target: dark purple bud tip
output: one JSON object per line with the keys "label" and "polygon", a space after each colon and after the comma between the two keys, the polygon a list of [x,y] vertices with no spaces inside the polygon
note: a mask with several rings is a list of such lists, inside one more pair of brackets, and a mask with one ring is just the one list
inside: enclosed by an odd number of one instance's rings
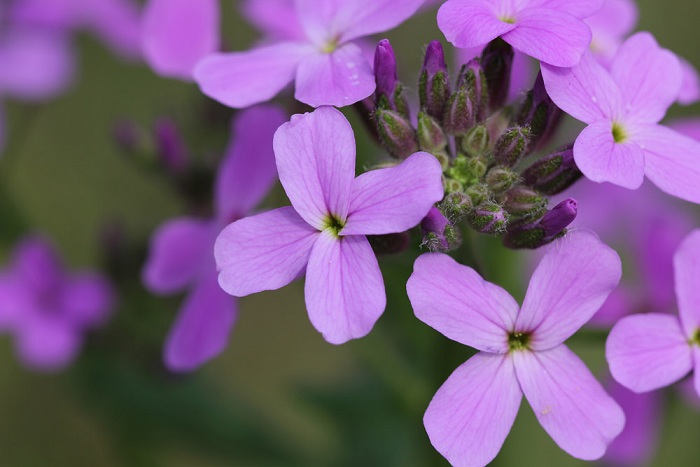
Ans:
{"label": "dark purple bud tip", "polygon": [[435,40],[430,42],[426,50],[426,52],[423,66],[423,70],[427,71],[429,78],[440,72],[447,73],[447,67],[443,49],[440,41]]}
{"label": "dark purple bud tip", "polygon": [[438,41],[432,41],[427,48],[419,83],[419,93],[421,109],[440,123],[444,116],[446,104],[450,94],[450,89],[447,68],[441,43]]}
{"label": "dark purple bud tip", "polygon": [[156,122],[154,130],[158,153],[162,163],[166,168],[174,173],[182,173],[187,169],[188,161],[187,149],[177,126],[172,120],[165,118],[161,118]]}
{"label": "dark purple bud tip", "polygon": [[387,99],[391,100],[398,84],[397,63],[393,48],[388,39],[383,39],[378,44],[375,51],[374,63],[375,77],[377,87],[376,91],[378,98],[384,95]]}
{"label": "dark purple bud tip", "polygon": [[559,194],[568,188],[582,177],[582,175],[575,162],[573,152],[573,145],[569,145],[537,161],[524,171],[522,175],[525,184],[549,196]]}
{"label": "dark purple bud tip", "polygon": [[548,212],[542,219],[539,224],[542,229],[544,230],[545,238],[552,238],[552,239],[558,235],[575,220],[578,210],[578,204],[576,200],[571,198],[568,198],[560,203]]}

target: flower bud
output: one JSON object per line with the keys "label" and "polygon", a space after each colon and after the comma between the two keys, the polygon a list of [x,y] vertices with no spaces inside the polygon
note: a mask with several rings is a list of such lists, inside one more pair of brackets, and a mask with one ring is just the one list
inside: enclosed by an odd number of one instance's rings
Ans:
{"label": "flower bud", "polygon": [[154,132],[157,152],[164,167],[173,173],[182,173],[188,168],[188,152],[177,125],[172,120],[165,118],[161,118],[155,124]]}
{"label": "flower bud", "polygon": [[474,157],[477,156],[482,156],[489,152],[490,141],[490,137],[488,129],[485,125],[478,125],[468,132],[468,134],[461,140],[461,149],[467,154]]}
{"label": "flower bud", "polygon": [[483,122],[488,117],[489,101],[488,87],[485,74],[479,58],[474,58],[462,67],[458,76],[456,85],[458,89],[465,90],[469,93],[471,100],[474,104],[474,118],[479,123]]}
{"label": "flower bud", "polygon": [[501,108],[508,98],[514,53],[512,47],[500,38],[490,42],[482,52],[481,61],[488,86],[488,93],[491,112]]}
{"label": "flower bud", "polygon": [[573,154],[573,145],[569,145],[537,161],[524,171],[522,175],[524,180],[524,184],[529,186],[548,196],[559,194],[568,188],[582,177],[582,173],[578,168],[575,162]]}
{"label": "flower bud", "polygon": [[432,41],[427,47],[423,66],[420,77],[419,86],[420,105],[422,110],[439,122],[441,122],[445,114],[445,107],[450,95],[450,90],[448,73],[442,46],[439,41]]}
{"label": "flower bud", "polygon": [[545,245],[564,235],[568,226],[574,221],[577,215],[577,204],[576,200],[570,198],[561,202],[554,208],[545,214],[539,221],[532,223],[524,222],[514,226],[510,226],[504,240],[505,246],[516,249],[523,248],[535,249]]}
{"label": "flower bud", "polygon": [[382,144],[392,157],[400,159],[405,159],[414,153],[418,151],[418,145],[416,133],[410,122],[400,114],[394,111],[378,108],[375,114],[375,120],[379,137]]}
{"label": "flower bud", "polygon": [[432,252],[445,252],[450,251],[458,247],[460,240],[459,232],[442,213],[438,208],[433,207],[421,223],[421,227],[424,235],[423,241],[421,247]]}
{"label": "flower bud", "polygon": [[472,202],[472,205],[477,206],[485,202],[492,195],[488,188],[485,184],[477,184],[469,187],[464,191],[470,198]]}
{"label": "flower bud", "polygon": [[396,58],[392,47],[390,43],[386,38],[379,42],[375,51],[374,64],[376,87],[376,104],[377,108],[388,109],[395,111],[408,118],[408,106],[403,95],[403,87],[398,78]]}
{"label": "flower bud", "polygon": [[506,167],[514,167],[520,160],[524,156],[528,153],[530,131],[528,127],[515,127],[507,130],[504,134],[502,134],[496,142],[494,149],[494,158],[497,163]]}
{"label": "flower bud", "polygon": [[452,193],[461,192],[464,188],[463,184],[457,180],[452,179],[443,177],[443,182],[444,188],[446,193]]}
{"label": "flower bud", "polygon": [[487,202],[479,206],[469,213],[468,220],[470,225],[476,230],[481,233],[489,235],[498,235],[502,233],[506,230],[507,222],[507,213],[496,203]]}
{"label": "flower bud", "polygon": [[516,115],[515,121],[518,125],[530,127],[530,146],[533,151],[547,144],[551,136],[561,120],[562,112],[553,102],[546,91],[541,73],[538,75],[533,88],[527,95],[526,99],[521,105]]}
{"label": "flower bud", "polygon": [[515,217],[520,217],[530,219],[538,219],[546,210],[548,200],[539,193],[525,186],[520,185],[508,191],[502,196],[501,201],[505,210],[511,215]]}
{"label": "flower bud", "polygon": [[519,175],[511,170],[500,166],[496,166],[491,168],[486,175],[486,182],[490,190],[495,194],[500,194],[510,189],[513,185],[519,181]]}
{"label": "flower bud", "polygon": [[409,232],[400,232],[402,233],[397,233],[381,235],[368,235],[367,238],[373,250],[376,255],[391,255],[401,253],[410,247],[410,236]]}
{"label": "flower bud", "polygon": [[474,111],[474,103],[468,91],[462,89],[455,92],[450,96],[446,106],[443,118],[444,129],[448,134],[460,136],[466,134],[476,123]]}
{"label": "flower bud", "polygon": [[451,222],[455,224],[459,222],[474,206],[471,198],[466,193],[460,192],[453,192],[446,195],[443,200],[439,203],[440,209]]}
{"label": "flower bud", "polygon": [[429,115],[421,111],[418,115],[418,123],[417,134],[420,148],[425,151],[432,153],[436,153],[443,152],[448,143],[447,137],[438,122]]}

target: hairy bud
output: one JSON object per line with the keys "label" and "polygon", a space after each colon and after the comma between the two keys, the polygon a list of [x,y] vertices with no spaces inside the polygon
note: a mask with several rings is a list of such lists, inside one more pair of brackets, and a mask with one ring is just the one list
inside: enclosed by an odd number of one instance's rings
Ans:
{"label": "hairy bud", "polygon": [[405,159],[419,150],[418,145],[416,132],[409,121],[399,113],[391,110],[386,110],[379,108],[375,113],[375,119],[377,130],[381,143],[390,154],[392,156],[399,159]]}
{"label": "hairy bud", "polygon": [[420,148],[425,151],[432,153],[443,153],[448,143],[447,137],[438,122],[429,115],[421,111],[418,115],[418,123],[417,134]]}
{"label": "hairy bud", "polygon": [[538,75],[533,88],[527,95],[525,100],[520,107],[516,115],[515,121],[518,125],[530,127],[530,145],[533,151],[547,144],[555,130],[561,120],[562,112],[553,102],[545,90],[544,82],[541,73]]}
{"label": "hairy bud", "polygon": [[506,192],[500,199],[505,210],[510,214],[515,217],[530,219],[535,219],[540,217],[546,210],[548,202],[547,198],[543,196],[539,193],[525,186],[520,185]]}
{"label": "hairy bud", "polygon": [[501,108],[508,98],[514,53],[512,47],[500,38],[489,43],[482,53],[481,60],[482,65],[488,86],[488,92],[490,108],[493,111]]}
{"label": "hairy bud", "polygon": [[530,133],[529,127],[515,127],[508,130],[498,138],[495,144],[494,151],[494,158],[497,163],[506,167],[514,167],[528,152]]}
{"label": "hairy bud", "polygon": [[524,171],[522,175],[525,184],[535,189],[548,196],[559,194],[568,188],[581,178],[582,174],[575,162],[573,154],[573,145],[569,145],[537,161]]}
{"label": "hairy bud", "polygon": [[420,105],[422,110],[441,123],[445,113],[445,108],[450,95],[450,90],[448,73],[442,46],[439,41],[432,41],[427,47],[423,66],[420,77],[419,88]]}
{"label": "hairy bud", "polygon": [[468,216],[469,224],[476,230],[481,233],[489,235],[499,235],[505,231],[508,223],[508,214],[496,203],[487,202],[472,210]]}
{"label": "hairy bud", "polygon": [[507,233],[504,238],[504,243],[506,247],[517,249],[525,248],[534,249],[548,244],[566,234],[566,229],[575,219],[577,215],[577,204],[576,200],[570,198],[563,201],[543,216],[539,221],[531,223],[525,222],[510,226]]}
{"label": "hairy bud", "polygon": [[403,116],[408,118],[408,106],[403,95],[403,86],[398,79],[396,56],[390,43],[386,38],[379,42],[375,51],[374,64],[376,87],[376,104],[377,108],[389,109],[397,112]]}

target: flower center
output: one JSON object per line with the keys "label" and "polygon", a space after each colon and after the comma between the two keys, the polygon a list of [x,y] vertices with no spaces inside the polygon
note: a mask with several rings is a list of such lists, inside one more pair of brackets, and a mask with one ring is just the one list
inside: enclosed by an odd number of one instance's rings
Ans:
{"label": "flower center", "polygon": [[615,122],[613,122],[612,127],[612,133],[615,143],[622,143],[626,141],[627,137],[627,135],[623,127],[619,123]]}
{"label": "flower center", "polygon": [[526,332],[512,332],[508,334],[508,342],[509,350],[511,351],[528,350],[531,338],[531,334]]}
{"label": "flower center", "polygon": [[324,223],[324,230],[330,229],[331,233],[336,237],[339,237],[339,232],[344,228],[344,223],[334,216],[330,214]]}
{"label": "flower center", "polygon": [[514,24],[516,23],[516,19],[514,16],[510,15],[502,15],[497,18],[501,21],[508,24]]}
{"label": "flower center", "polygon": [[689,342],[692,345],[699,346],[700,348],[700,328],[698,328],[694,333]]}
{"label": "flower center", "polygon": [[334,37],[325,43],[321,48],[321,52],[326,54],[330,54],[332,53],[338,48],[340,39],[339,37]]}

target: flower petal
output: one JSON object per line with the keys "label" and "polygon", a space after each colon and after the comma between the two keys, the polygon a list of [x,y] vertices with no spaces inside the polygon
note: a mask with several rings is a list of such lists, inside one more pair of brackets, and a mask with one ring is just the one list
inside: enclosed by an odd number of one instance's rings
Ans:
{"label": "flower petal", "polygon": [[355,140],[351,125],[339,111],[330,107],[322,107],[311,113],[293,116],[291,122],[282,125],[274,136],[274,148],[280,180],[294,208],[309,224],[321,231],[325,228],[330,215],[342,223],[346,219],[350,202],[351,188],[355,175]]}
{"label": "flower petal", "polygon": [[548,350],[537,352],[520,351],[513,354],[515,369],[521,387],[539,422],[560,448],[576,458],[587,460],[593,460],[601,457],[612,440],[622,431],[625,421],[624,413],[617,403],[608,395],[583,362],[563,344]]}
{"label": "flower petal", "polygon": [[690,105],[700,101],[700,75],[695,67],[689,62],[681,57],[678,57],[683,76],[683,79],[677,102],[682,105]]}
{"label": "flower petal", "polygon": [[425,0],[403,0],[399,2],[392,0],[326,0],[322,1],[314,0],[295,0],[296,10],[309,38],[318,43],[322,43],[334,39],[343,42],[393,29],[416,13]]}
{"label": "flower petal", "polygon": [[70,322],[78,327],[83,328],[98,326],[103,324],[109,316],[116,299],[114,290],[110,282],[104,276],[94,273],[82,273],[68,279],[61,297],[61,306]]}
{"label": "flower petal", "polygon": [[424,424],[432,445],[455,467],[484,466],[493,460],[500,450],[512,426],[518,411],[522,396],[511,357],[480,352],[456,369],[440,388],[432,399],[424,417]]}
{"label": "flower petal", "polygon": [[645,32],[641,32],[632,36],[621,46],[614,59],[611,66],[611,73],[618,85],[626,102],[627,111],[635,120],[653,123],[660,121],[664,116],[668,108],[677,98],[679,94],[683,77],[679,62],[675,55],[667,50],[661,49],[652,35]]}
{"label": "flower petal", "polygon": [[302,41],[306,39],[305,33],[297,16],[293,0],[245,0],[241,6],[241,11],[248,21],[267,36],[275,40],[297,40]]}
{"label": "flower petal", "polygon": [[284,207],[272,211],[239,220],[229,225],[219,234],[214,247],[214,254],[219,272],[219,284],[229,294],[240,297],[266,290],[276,290],[288,284],[295,279],[304,271],[314,243],[319,232],[312,228],[290,207]]}
{"label": "flower petal", "polygon": [[[142,53],[143,29],[142,14],[140,5],[132,0],[94,0],[87,2],[83,2],[79,7],[85,26],[89,28],[117,53],[128,59],[138,59]],[[211,26],[217,33],[216,39],[218,42],[218,24]],[[191,75],[187,78],[191,79]]]}
{"label": "flower petal", "polygon": [[214,233],[210,221],[192,218],[178,218],[167,222],[159,227],[151,238],[149,256],[142,272],[142,279],[144,283],[151,291],[161,294],[169,294],[179,291],[191,283],[196,276],[201,273],[201,266],[210,257]]}
{"label": "flower petal", "polygon": [[419,224],[434,204],[443,198],[442,169],[436,158],[430,154],[422,152],[413,155],[396,167],[369,171],[354,179],[347,223],[341,232],[341,235],[377,235],[402,232]]}
{"label": "flower petal", "polygon": [[350,340],[363,337],[369,333],[385,309],[386,298],[383,280],[375,255],[365,236],[337,237],[327,230],[322,232],[312,250],[307,269],[305,289],[306,306],[312,323],[328,342],[334,344],[341,344]]}
{"label": "flower petal", "polygon": [[415,262],[413,273],[407,282],[407,290],[414,312],[419,319],[451,339],[486,352],[497,353],[506,353],[508,349],[508,332],[513,329],[519,306],[508,293],[498,286],[482,279],[477,272],[467,266],[463,266],[447,255],[438,253],[422,254]]}
{"label": "flower petal", "polygon": [[687,337],[692,338],[700,329],[700,230],[695,230],[684,239],[678,248],[673,258],[675,282],[675,287],[681,324]]}
{"label": "flower petal", "polygon": [[55,319],[35,317],[30,321],[25,322],[21,329],[17,330],[16,347],[19,359],[29,368],[40,371],[53,372],[63,369],[74,360],[80,349],[83,338],[66,323]]}
{"label": "flower petal", "polygon": [[645,169],[645,152],[641,149],[636,140],[632,141],[616,142],[613,133],[613,124],[609,121],[602,121],[590,125],[581,132],[574,144],[574,157],[577,165],[583,174],[589,179],[598,183],[607,182],[629,189],[637,189],[643,184]]}
{"label": "flower petal", "polygon": [[589,124],[600,121],[611,121],[620,115],[622,106],[622,96],[620,90],[606,69],[596,61],[592,55],[587,53],[582,58],[579,64],[571,68],[560,68],[542,64],[542,73],[547,92],[557,106],[575,118]]}
{"label": "flower petal", "polygon": [[494,7],[485,2],[476,0],[449,0],[440,7],[437,16],[438,25],[448,41],[456,47],[463,48],[469,48],[483,46],[498,37],[514,29],[515,25],[499,19]]}
{"label": "flower petal", "polygon": [[529,8],[517,14],[516,18],[515,29],[503,35],[502,39],[518,50],[549,65],[560,67],[571,67],[578,64],[591,43],[592,34],[589,27],[582,21],[571,15],[554,10],[542,8]]}
{"label": "flower petal", "polygon": [[574,1],[568,0],[531,0],[527,3],[529,7],[541,7],[565,12],[580,19],[589,17],[598,11],[605,3],[603,0],[578,0]]}
{"label": "flower petal", "polygon": [[669,194],[694,203],[700,203],[700,142],[695,141],[663,126],[655,125],[642,127],[634,134],[634,139],[644,151],[646,176],[663,191]]}
{"label": "flower petal", "polygon": [[284,112],[276,106],[259,106],[240,112],[233,123],[232,139],[219,169],[216,185],[217,216],[221,219],[227,221],[245,216],[264,198],[277,178],[277,172],[272,142],[275,131],[287,120]]}
{"label": "flower petal", "polygon": [[353,43],[349,43],[330,53],[320,53],[311,55],[301,61],[297,70],[295,95],[296,99],[313,107],[328,105],[342,107],[350,105],[372,95],[376,86],[373,71],[362,49]]}
{"label": "flower petal", "polygon": [[150,66],[161,75],[187,80],[192,80],[193,71],[198,62],[206,56],[217,51],[219,44],[219,2],[215,0],[150,0],[145,8],[143,15],[143,48],[145,57]]}
{"label": "flower petal", "polygon": [[192,371],[220,354],[227,347],[229,336],[237,315],[236,300],[225,293],[219,286],[212,261],[212,271],[204,276],[200,282],[193,288],[183,305],[165,343],[164,358],[166,366],[173,371]]}
{"label": "flower petal", "polygon": [[636,392],[646,392],[666,386],[680,379],[692,369],[692,359],[690,347],[680,325],[678,318],[669,314],[649,313],[629,316],[622,319],[612,328],[606,343],[606,355],[612,375],[619,383]]}
{"label": "flower petal", "polygon": [[618,285],[621,277],[621,261],[616,252],[600,241],[594,233],[587,231],[575,231],[552,245],[547,253],[543,258],[532,276],[522,308],[517,318],[516,329],[523,332],[533,332],[531,346],[538,351],[554,347],[567,339],[592,317],[600,308],[614,288]]}
{"label": "flower petal", "polygon": [[230,107],[243,108],[269,100],[277,94],[294,79],[297,68],[302,59],[313,52],[310,46],[302,43],[290,42],[283,42],[277,44],[258,48],[245,52],[211,54],[199,62],[194,71],[194,77],[204,94]]}

